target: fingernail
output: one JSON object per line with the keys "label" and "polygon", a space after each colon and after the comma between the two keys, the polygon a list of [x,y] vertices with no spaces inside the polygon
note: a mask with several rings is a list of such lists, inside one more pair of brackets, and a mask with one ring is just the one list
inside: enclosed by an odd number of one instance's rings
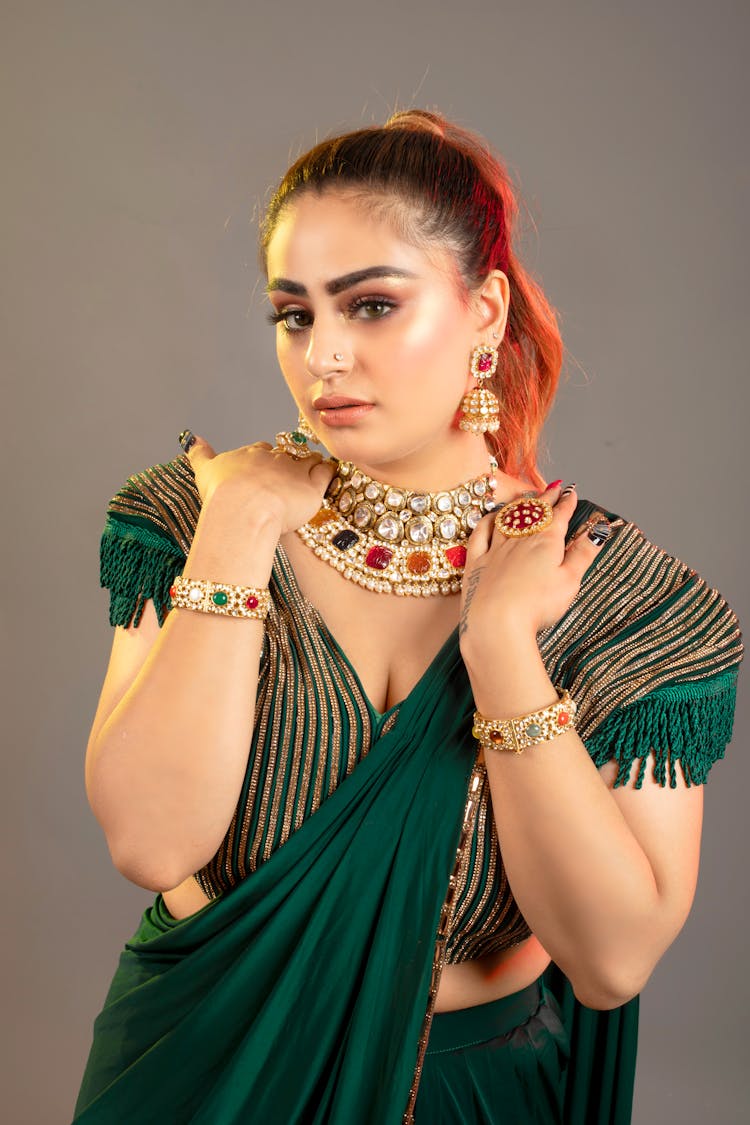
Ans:
{"label": "fingernail", "polygon": [[611,524],[605,520],[599,520],[588,530],[588,537],[595,546],[600,546],[608,540],[612,532]]}
{"label": "fingernail", "polygon": [[547,485],[547,491],[559,487],[563,483],[563,479],[561,478],[552,482]]}
{"label": "fingernail", "polygon": [[565,486],[561,493],[561,497],[566,496],[573,492],[576,488],[576,484],[577,483],[573,482]]}
{"label": "fingernail", "polygon": [[192,431],[188,429],[186,429],[179,434],[178,443],[186,454],[195,443],[196,438]]}

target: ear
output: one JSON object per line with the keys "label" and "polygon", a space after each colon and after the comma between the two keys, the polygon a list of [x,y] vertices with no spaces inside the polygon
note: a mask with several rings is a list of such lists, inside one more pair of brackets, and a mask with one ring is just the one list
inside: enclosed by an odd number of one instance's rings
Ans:
{"label": "ear", "polygon": [[474,294],[474,305],[477,321],[477,331],[481,338],[477,343],[488,342],[499,343],[505,332],[509,308],[510,290],[508,278],[502,271],[495,269],[490,272]]}

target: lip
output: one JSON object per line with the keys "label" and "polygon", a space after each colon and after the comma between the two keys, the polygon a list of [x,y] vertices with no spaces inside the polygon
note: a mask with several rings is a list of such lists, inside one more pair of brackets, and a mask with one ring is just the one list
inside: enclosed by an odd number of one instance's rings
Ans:
{"label": "lip", "polygon": [[367,406],[374,405],[363,400],[359,400],[345,396],[335,395],[331,396],[322,396],[314,400],[312,404],[316,410],[326,410],[352,406]]}
{"label": "lip", "polygon": [[349,403],[339,407],[329,407],[318,411],[320,420],[325,426],[331,427],[351,425],[369,413],[374,408],[374,404],[368,403]]}

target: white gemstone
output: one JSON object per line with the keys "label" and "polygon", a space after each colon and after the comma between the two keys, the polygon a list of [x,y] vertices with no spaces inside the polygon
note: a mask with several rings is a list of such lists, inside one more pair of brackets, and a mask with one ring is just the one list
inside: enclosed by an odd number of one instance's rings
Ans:
{"label": "white gemstone", "polygon": [[352,475],[351,479],[351,483],[354,488],[359,488],[363,482],[363,477],[360,471],[355,471]]}
{"label": "white gemstone", "polygon": [[429,499],[427,496],[420,494],[416,494],[410,500],[409,505],[414,512],[423,513],[429,508]]}
{"label": "white gemstone", "polygon": [[458,491],[457,496],[458,503],[462,506],[466,506],[470,504],[472,500],[472,497],[468,490],[462,488]]}
{"label": "white gemstone", "polygon": [[487,488],[487,484],[485,480],[481,479],[475,482],[473,486],[473,490],[476,496],[483,496],[485,493]]}
{"label": "white gemstone", "polygon": [[384,505],[381,502],[374,504],[373,509],[376,514],[382,514],[386,510]]}
{"label": "white gemstone", "polygon": [[369,505],[361,504],[355,508],[353,515],[353,521],[355,525],[360,528],[363,528],[367,526],[370,520],[372,514]]}
{"label": "white gemstone", "polygon": [[406,531],[409,538],[413,543],[424,543],[429,541],[432,536],[432,524],[425,516],[418,516],[408,522],[406,526]]}
{"label": "white gemstone", "polygon": [[396,509],[402,507],[405,501],[405,497],[402,491],[394,489],[389,489],[385,497],[385,503],[388,507]]}
{"label": "white gemstone", "polygon": [[466,521],[469,528],[474,529],[478,524],[482,518],[482,513],[479,508],[472,507],[466,515]]}
{"label": "white gemstone", "polygon": [[452,500],[449,494],[446,493],[442,493],[437,495],[434,502],[436,509],[440,512],[451,512],[453,505]]}
{"label": "white gemstone", "polygon": [[203,598],[203,594],[202,590],[196,587],[192,587],[189,591],[188,598],[191,602],[195,603],[200,602]]}
{"label": "white gemstone", "polygon": [[371,481],[366,486],[364,490],[364,494],[367,499],[373,500],[378,499],[380,491],[379,486],[375,483]]}
{"label": "white gemstone", "polygon": [[458,530],[458,524],[453,516],[441,519],[438,525],[438,531],[441,537],[447,540],[455,537]]}
{"label": "white gemstone", "polygon": [[399,538],[401,530],[399,523],[393,516],[385,516],[380,519],[376,525],[375,530],[380,537],[389,541],[394,541]]}
{"label": "white gemstone", "polygon": [[351,509],[355,502],[355,495],[350,487],[343,491],[338,502],[338,507],[341,512],[346,513]]}

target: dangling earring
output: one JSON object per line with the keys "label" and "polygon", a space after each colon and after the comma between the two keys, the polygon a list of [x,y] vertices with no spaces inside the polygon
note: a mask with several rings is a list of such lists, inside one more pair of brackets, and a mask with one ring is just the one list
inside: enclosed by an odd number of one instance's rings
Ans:
{"label": "dangling earring", "polygon": [[482,380],[491,378],[497,369],[499,353],[497,347],[487,344],[480,344],[472,350],[470,368],[472,374],[481,384],[467,393],[462,400],[461,407],[462,416],[459,422],[459,428],[476,433],[496,432],[499,427],[499,415],[500,405],[497,395],[490,389],[481,385]]}

